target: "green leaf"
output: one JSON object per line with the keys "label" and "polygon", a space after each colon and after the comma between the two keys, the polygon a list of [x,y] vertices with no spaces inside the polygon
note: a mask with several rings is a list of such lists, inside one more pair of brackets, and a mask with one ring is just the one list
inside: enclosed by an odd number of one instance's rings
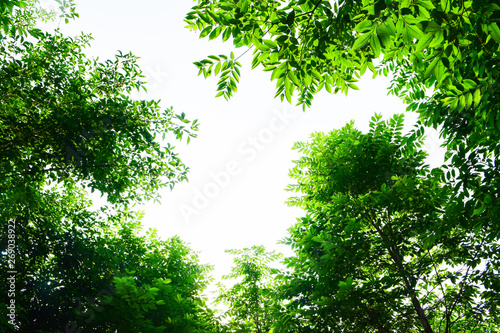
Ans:
{"label": "green leaf", "polygon": [[220,71],[221,67],[221,62],[218,62],[215,68],[214,72],[215,76],[216,74],[217,76]]}
{"label": "green leaf", "polygon": [[231,35],[232,31],[231,27],[229,27],[225,29],[222,37],[223,42],[227,40],[228,40]]}
{"label": "green leaf", "polygon": [[226,2],[220,2],[219,5],[220,8],[225,10],[228,11],[232,11],[234,8],[234,4]]}
{"label": "green leaf", "polygon": [[359,86],[358,88],[355,84],[351,83],[348,83],[348,85],[351,89],[355,90],[359,90]]}
{"label": "green leaf", "polygon": [[259,39],[254,36],[252,38],[252,42],[255,46],[258,49],[265,52],[265,51],[269,51],[270,49],[267,45],[263,44]]}
{"label": "green leaf", "polygon": [[434,59],[426,69],[425,72],[424,77],[426,78],[430,77],[432,73],[433,73],[437,65],[440,61],[440,57],[435,57]]}
{"label": "green leaf", "polygon": [[440,2],[442,11],[445,13],[448,13],[450,10],[451,4],[451,0],[441,0]]}
{"label": "green leaf", "polygon": [[492,198],[490,194],[485,194],[484,199],[484,203],[488,205],[492,203]]}
{"label": "green leaf", "polygon": [[445,65],[444,65],[442,60],[440,59],[434,69],[434,73],[435,77],[438,82],[439,85],[444,78],[445,80],[445,76],[444,76],[446,69]]}
{"label": "green leaf", "polygon": [[248,10],[249,6],[251,2],[251,0],[241,0],[243,1],[239,1],[237,5],[241,9],[241,13],[245,14]]}
{"label": "green leaf", "polygon": [[212,30],[212,26],[208,26],[206,27],[201,31],[200,36],[199,38],[203,38],[207,36]]}
{"label": "green leaf", "polygon": [[428,10],[432,10],[436,8],[433,3],[432,1],[428,0],[415,0],[415,3],[427,9]]}
{"label": "green leaf", "polygon": [[220,27],[218,27],[212,31],[209,36],[209,40],[212,40],[218,37],[220,34],[222,30],[222,28]]}
{"label": "green leaf", "polygon": [[353,50],[354,51],[359,49],[362,47],[369,41],[372,34],[371,33],[367,33],[362,35],[355,41],[355,42],[352,48]]}
{"label": "green leaf", "polygon": [[473,98],[474,98],[474,106],[477,107],[480,105],[482,95],[481,97],[481,90],[479,88],[475,90]]}
{"label": "green leaf", "polygon": [[277,43],[275,41],[267,39],[263,39],[264,44],[268,46],[268,47],[272,49],[277,47]]}
{"label": "green leaf", "polygon": [[374,53],[374,55],[377,59],[380,55],[381,51],[381,47],[380,42],[376,34],[372,34],[370,40],[370,45]]}
{"label": "green leaf", "polygon": [[418,39],[422,38],[423,34],[423,32],[415,25],[407,25],[403,30],[403,39],[406,44],[412,44],[414,39]]}
{"label": "green leaf", "polygon": [[492,22],[488,27],[490,34],[494,40],[498,43],[500,43],[500,30],[496,22]]}
{"label": "green leaf", "polygon": [[430,33],[427,33],[422,36],[416,46],[415,49],[416,52],[420,52],[422,51],[429,46],[430,43],[434,35]]}
{"label": "green leaf", "polygon": [[384,23],[378,26],[376,31],[381,43],[384,48],[389,48],[391,44],[391,37],[394,36],[395,31],[392,30],[387,23],[384,22]]}
{"label": "green leaf", "polygon": [[465,79],[462,83],[466,88],[467,90],[471,90],[476,88],[477,87],[477,83],[474,81],[469,79]]}
{"label": "green leaf", "polygon": [[372,28],[373,24],[374,23],[370,20],[366,20],[359,23],[355,26],[354,30],[358,32],[358,33],[362,33],[368,31]]}
{"label": "green leaf", "polygon": [[296,86],[300,86],[301,84],[301,83],[298,79],[295,73],[295,71],[291,70],[289,70],[288,73],[288,75],[292,81]]}
{"label": "green leaf", "polygon": [[288,13],[286,20],[288,26],[292,26],[294,22],[295,16],[295,11],[293,10],[291,11],[289,12],[291,13]]}

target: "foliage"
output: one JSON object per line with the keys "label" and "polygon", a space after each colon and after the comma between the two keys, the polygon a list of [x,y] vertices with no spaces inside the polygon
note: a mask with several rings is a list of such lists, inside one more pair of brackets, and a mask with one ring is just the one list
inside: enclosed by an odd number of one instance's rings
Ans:
{"label": "foliage", "polygon": [[[393,75],[390,92],[400,97],[409,104],[408,109],[419,112],[421,124],[439,129],[445,141],[447,158],[452,166],[444,179],[455,184],[456,202],[463,202],[458,208],[466,216],[484,215],[484,220],[499,220],[499,158],[500,149],[499,85],[500,7],[496,1],[421,0],[409,1],[364,0],[360,1],[282,0],[250,1],[200,0],[185,17],[190,29],[201,30],[200,37],[217,38],[221,33],[223,42],[232,38],[235,47],[255,48],[252,67],[262,66],[264,71],[272,72],[271,79],[277,81],[276,95],[291,102],[294,92],[298,90],[298,104],[310,106],[314,95],[324,88],[333,93],[357,89],[355,83],[369,69],[376,74]],[[205,67],[205,73],[212,74],[213,61],[208,59],[195,65]],[[219,85],[218,90],[226,89],[227,85]],[[496,222],[494,231],[500,228]]]}
{"label": "foliage", "polygon": [[[11,0],[5,1],[0,2],[0,22],[2,26],[3,33],[8,34],[10,31],[15,30],[16,26],[15,21],[16,11],[18,11],[27,4],[27,1],[19,1]],[[0,32],[0,36],[2,36],[1,34]]]}
{"label": "foliage", "polygon": [[232,269],[230,274],[223,276],[224,280],[237,280],[229,289],[219,283],[219,294],[217,298],[217,303],[222,303],[228,307],[225,316],[229,316],[229,321],[228,326],[229,332],[254,332],[259,333],[268,332],[276,320],[275,315],[279,305],[275,296],[277,284],[273,277],[278,271],[268,265],[282,257],[274,252],[266,252],[264,246],[253,246],[250,248],[245,248],[241,250],[226,250],[226,252],[234,256]]}
{"label": "foliage", "polygon": [[[427,0],[409,1],[391,1],[373,0],[332,2],[328,1],[296,0],[237,1],[199,0],[186,17],[189,29],[200,30],[200,37],[216,38],[222,35],[222,40],[226,41],[232,36],[235,47],[255,47],[252,67],[262,65],[265,71],[273,72],[271,78],[277,81],[277,95],[290,101],[295,89],[299,91],[299,103],[310,106],[313,95],[324,88],[330,92],[347,92],[348,88],[357,89],[354,84],[368,67],[376,74],[374,62],[380,55],[384,56],[385,69],[403,73],[396,92],[406,95],[412,100],[424,99],[421,88],[435,84],[445,92],[455,92],[445,101],[445,105],[452,104],[451,111],[458,107],[462,109],[477,105],[483,99],[487,100],[493,97],[491,89],[498,74],[496,55],[500,41],[500,32],[498,25],[500,7],[493,1],[464,1],[442,0],[439,5]],[[201,62],[196,65],[212,66],[211,62]],[[403,91],[406,83],[410,84],[407,91]],[[414,72],[417,76],[407,76]]]}
{"label": "foliage", "polygon": [[[59,194],[56,190],[32,190],[33,199],[23,206],[2,206],[1,219],[11,218],[16,228],[15,266],[16,274],[16,294],[17,326],[21,332],[76,332],[80,331],[119,332],[190,332],[208,329],[215,323],[201,293],[208,283],[207,274],[211,268],[199,264],[197,255],[176,237],[163,242],[153,230],[145,236],[139,236],[141,214],[124,211],[113,213],[104,209],[97,211],[88,210],[90,203],[79,189],[62,188]],[[5,282],[10,269],[7,256],[1,256],[1,275]],[[3,292],[0,302],[8,305],[7,293]],[[6,307],[2,306],[2,318],[6,318]],[[2,239],[2,248],[7,248],[6,239]]]}
{"label": "foliage", "polygon": [[[498,258],[493,254],[498,248],[500,195],[499,126],[498,80],[499,76],[500,8],[496,1],[420,0],[385,1],[381,0],[341,1],[287,0],[250,1],[199,0],[186,17],[189,29],[202,31],[200,37],[215,38],[221,34],[224,42],[232,37],[234,47],[254,48],[252,68],[260,66],[277,82],[277,96],[290,102],[298,90],[298,104],[310,107],[314,95],[322,90],[347,93],[368,69],[375,75],[392,75],[389,91],[408,103],[408,110],[419,112],[419,124],[408,136],[394,139],[395,146],[387,145],[369,160],[358,159],[365,153],[373,152],[373,143],[356,143],[359,135],[347,128],[331,136],[348,140],[339,147],[333,145],[334,156],[323,150],[332,137],[318,135],[303,150],[308,154],[299,163],[292,174],[299,182],[294,189],[306,191],[305,196],[292,201],[309,212],[293,231],[289,243],[299,249],[297,263],[290,264],[297,269],[295,306],[302,311],[309,311],[308,318],[318,320],[340,315],[315,315],[320,308],[334,310],[324,304],[332,299],[330,293],[321,301],[322,289],[314,290],[318,278],[329,276],[331,271],[314,266],[314,259],[330,243],[338,245],[339,240],[327,239],[331,216],[322,210],[334,204],[342,220],[349,231],[364,220],[359,220],[349,227],[347,216],[355,218],[342,209],[334,192],[353,199],[348,206],[360,216],[359,200],[374,200],[379,205],[380,195],[389,197],[402,216],[415,216],[421,213],[411,202],[431,203],[439,197],[438,204],[428,209],[437,221],[426,225],[419,235],[396,246],[415,246],[414,241],[426,239],[425,251],[407,261],[423,276],[416,279],[421,283],[432,278],[442,295],[432,301],[422,292],[419,302],[437,310],[435,317],[426,315],[430,326],[437,330],[459,330],[484,307],[487,320],[495,318],[498,301]],[[415,169],[406,179],[393,170],[385,175],[383,170],[396,160],[406,161],[416,151],[407,148],[419,144],[426,125],[440,130],[446,150],[447,164],[440,170]],[[400,288],[389,289],[396,300],[392,307],[381,299],[373,300],[373,309],[380,310],[384,325],[415,325],[411,321],[397,322],[396,314],[404,314],[409,299],[396,303],[413,290],[405,285],[401,271],[390,271],[384,266],[374,265],[382,270],[377,278],[385,277],[390,273],[391,282],[398,281]],[[334,292],[341,282],[346,287],[351,280],[353,292],[360,292],[365,284],[353,279],[348,281],[339,277],[329,282]],[[436,272],[419,271],[418,264],[428,249]],[[380,225],[375,220],[370,238],[383,248],[384,239],[374,226]],[[359,309],[360,317],[375,325],[363,308],[351,302],[349,309]],[[345,317],[341,322],[307,324],[317,328],[347,324]],[[302,330],[306,328],[291,309],[289,319]],[[321,165],[331,165],[341,155],[332,172],[319,172]],[[214,64],[201,61],[196,66],[203,65],[209,75]],[[408,206],[400,205],[398,195],[406,199]],[[425,193],[429,198],[417,196],[414,191]],[[367,235],[367,230],[360,226],[360,235]],[[387,226],[395,225],[394,213]],[[300,168],[315,165],[306,173]],[[396,163],[401,172],[407,166]],[[334,236],[342,230],[332,229]],[[435,318],[444,318],[440,325]],[[410,192],[399,193],[403,187]],[[314,155],[320,151],[325,157]],[[308,275],[303,272],[313,267]],[[323,304],[313,306],[312,301]]]}
{"label": "foliage", "polygon": [[309,143],[298,143],[294,146],[303,154],[291,171],[291,177],[298,182],[288,190],[301,192],[301,197],[291,199],[290,204],[303,207],[308,214],[289,230],[290,236],[284,241],[296,251],[296,257],[286,259],[288,267],[293,269],[286,286],[290,302],[287,306],[291,320],[280,325],[284,331],[302,331],[304,324],[315,332],[390,332],[394,331],[415,332],[469,332],[484,331],[499,324],[496,306],[498,299],[498,238],[484,230],[469,230],[469,224],[478,223],[479,217],[465,222],[463,217],[455,213],[450,202],[453,186],[441,183],[441,169],[429,170],[423,163],[426,154],[417,148],[423,138],[409,139],[401,135],[403,116],[397,116],[383,123],[378,115],[371,120],[369,133],[364,134],[349,125],[328,134],[315,133]]}
{"label": "foliage", "polygon": [[[88,34],[72,38],[63,36],[58,30],[50,34],[36,28],[38,21],[54,19],[59,15],[66,20],[77,16],[73,1],[60,1],[60,13],[48,12],[35,0],[0,2],[1,23],[3,28],[0,38],[0,219],[5,230],[0,241],[0,275],[3,281],[14,281],[0,295],[0,331],[43,332],[214,332],[218,324],[201,293],[208,282],[209,267],[199,263],[197,255],[177,237],[163,241],[151,230],[146,236],[139,235],[142,214],[129,211],[126,207],[141,201],[158,198],[160,189],[186,179],[187,169],[166,140],[196,137],[197,122],[189,122],[183,113],[177,115],[172,108],[162,110],[158,101],[136,100],[129,97],[132,90],[147,89],[135,55],[119,52],[114,59],[105,61],[87,58],[84,51],[92,39]],[[92,203],[88,198],[87,188],[105,195],[109,205],[105,208],[90,208]],[[15,305],[15,317],[8,317],[8,305]]]}
{"label": "foliage", "polygon": [[185,135],[194,136],[192,130],[196,130],[196,121],[190,126],[184,114],[175,114],[172,109],[162,111],[158,101],[132,100],[127,93],[144,87],[141,72],[136,63],[137,58],[131,54],[118,54],[115,59],[102,62],[87,59],[82,50],[90,42],[90,37],[83,35],[73,39],[57,33],[53,35],[46,33],[40,35],[36,43],[18,40],[3,41],[4,52],[0,54],[0,94],[1,104],[0,111],[2,134],[0,138],[0,161],[2,188],[10,188],[19,182],[82,182],[92,189],[108,195],[108,201],[126,203],[132,200],[139,201],[157,197],[158,188],[172,186],[177,182],[186,179],[186,168],[174,152],[171,145],[162,146],[159,139],[172,132],[179,140]]}
{"label": "foliage", "polygon": [[[369,68],[374,75],[394,75],[389,91],[403,99],[421,118],[414,131],[402,136],[403,116],[397,116],[384,123],[379,116],[373,117],[368,134],[357,131],[352,123],[328,134],[315,133],[309,142],[294,145],[303,154],[290,174],[298,182],[288,188],[301,194],[288,202],[306,211],[285,240],[297,254],[284,261],[292,271],[280,274],[269,265],[281,256],[259,247],[227,251],[235,257],[233,271],[223,278],[238,280],[229,289],[221,286],[218,301],[228,306],[229,324],[222,324],[208,308],[203,294],[210,268],[199,263],[197,255],[177,237],[162,241],[153,230],[141,237],[140,214],[125,209],[136,202],[158,198],[158,189],[185,180],[187,170],[165,138],[192,138],[198,125],[170,109],[162,110],[158,101],[133,100],[128,93],[146,87],[135,55],[120,53],[112,60],[88,59],[83,52],[92,38],[86,34],[71,39],[58,32],[45,33],[35,27],[38,20],[77,18],[73,1],[61,1],[61,13],[43,11],[36,0],[0,0],[0,184],[0,217],[8,231],[15,230],[15,247],[10,236],[0,238],[0,278],[6,282],[15,268],[16,325],[7,322],[7,304],[13,301],[8,289],[0,294],[1,331],[46,332],[386,332],[480,332],[499,328],[500,275],[499,270],[499,142],[498,63],[500,6],[493,1],[423,0],[345,0],[337,2],[314,0],[199,0],[185,19],[191,29],[200,30],[200,37],[232,39],[235,47],[255,48],[251,68],[262,66],[277,83],[277,96],[290,102],[298,91],[298,103],[306,108],[320,90],[347,93]],[[233,52],[195,62],[201,75],[219,75],[218,95],[229,99],[238,86],[241,65]],[[424,163],[426,153],[420,150],[425,126],[439,127],[444,138],[450,164],[431,171]],[[115,208],[92,210],[84,188],[102,193]]]}
{"label": "foliage", "polygon": [[55,20],[58,17],[66,23],[70,20],[78,17],[74,0],[54,0],[54,4],[57,3],[57,10],[43,8],[38,0],[3,0],[0,4],[0,22],[1,26],[0,35],[0,39],[11,37],[18,35],[23,36],[36,36],[42,31],[36,27],[38,22],[46,22]]}

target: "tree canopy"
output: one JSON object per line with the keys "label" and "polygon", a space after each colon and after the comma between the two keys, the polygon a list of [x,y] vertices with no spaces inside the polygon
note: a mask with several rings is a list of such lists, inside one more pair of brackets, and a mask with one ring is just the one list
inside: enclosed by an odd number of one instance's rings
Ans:
{"label": "tree canopy", "polygon": [[184,114],[175,114],[172,109],[162,110],[158,101],[134,100],[127,95],[134,89],[144,88],[144,83],[134,55],[119,53],[115,59],[103,62],[87,59],[82,50],[90,41],[90,36],[83,35],[76,38],[64,37],[58,32],[39,34],[36,43],[21,42],[20,38],[2,41],[5,51],[0,58],[2,77],[0,86],[1,98],[2,135],[0,141],[3,188],[13,188],[17,182],[29,183],[41,181],[62,182],[81,182],[92,189],[107,195],[110,202],[124,202],[153,198],[159,188],[166,186],[172,187],[176,182],[186,179],[186,168],[174,152],[171,144],[163,145],[160,140],[171,133],[180,140],[184,135],[195,136],[196,122],[191,125]]}
{"label": "tree canopy", "polygon": [[[288,242],[297,252],[298,259],[290,259],[290,265],[298,270],[292,286],[295,307],[315,323],[299,327],[299,331],[313,327],[342,331],[371,325],[373,330],[386,331],[394,327],[419,327],[427,332],[474,329],[468,321],[483,310],[489,322],[494,321],[498,299],[498,258],[493,253],[497,250],[499,235],[499,111],[498,95],[500,31],[500,6],[494,1],[419,0],[409,1],[360,0],[328,1],[301,0],[239,1],[200,0],[185,17],[189,29],[200,31],[201,38],[231,40],[236,48],[253,49],[252,68],[262,67],[276,83],[276,96],[291,103],[297,91],[297,103],[305,108],[312,105],[313,96],[323,89],[332,93],[347,93],[369,69],[373,74],[391,76],[392,83],[387,90],[408,104],[407,110],[417,112],[420,118],[412,133],[397,138],[389,125],[381,125],[376,118],[371,125],[388,129],[363,136],[350,126],[327,135],[315,135],[311,142],[296,145],[305,155],[290,174],[299,182],[291,188],[304,192],[303,196],[291,201],[305,209],[308,214],[291,230]],[[205,76],[219,75],[218,94],[230,98],[239,78],[240,57],[227,58],[212,55],[195,64]],[[418,166],[422,153],[415,154],[426,126],[438,129],[444,141],[446,163],[440,168],[430,171]],[[419,321],[405,315],[416,310]],[[438,288],[429,294],[426,288],[434,283]],[[419,308],[431,309],[431,316],[420,312]],[[365,293],[377,289],[386,291],[370,295]],[[346,311],[360,310],[350,317]],[[373,272],[363,264],[373,264]],[[348,302],[364,298],[364,303]],[[412,172],[405,176],[405,168]],[[440,296],[432,295],[438,289]],[[359,269],[355,276],[348,275]]]}
{"label": "tree canopy", "polygon": [[[291,301],[288,307],[299,313],[314,332],[386,332],[399,331],[412,332],[423,331],[428,332],[483,331],[498,325],[498,315],[493,304],[498,297],[498,287],[492,285],[492,276],[499,276],[495,253],[498,249],[498,238],[483,230],[470,230],[468,224],[480,220],[458,223],[463,217],[459,216],[449,207],[453,186],[440,182],[441,169],[429,170],[424,163],[425,153],[417,148],[422,137],[409,146],[401,133],[403,116],[397,116],[385,123],[377,116],[372,119],[369,132],[365,134],[353,128],[351,124],[327,134],[315,133],[309,142],[296,144],[295,148],[303,154],[291,171],[291,176],[297,183],[289,187],[289,191],[298,191],[302,196],[291,199],[290,204],[303,207],[307,215],[289,230],[290,235],[285,242],[295,250],[296,256],[286,260],[292,270],[285,288]],[[298,328],[292,327],[284,330],[293,331]]]}
{"label": "tree canopy", "polygon": [[[23,332],[85,332],[89,331],[108,332],[139,332],[187,332],[212,326],[215,322],[201,292],[207,286],[210,267],[200,264],[197,255],[177,237],[162,241],[154,230],[140,236],[142,214],[129,211],[113,212],[104,208],[97,211],[90,210],[90,203],[81,190],[64,188],[59,194],[53,190],[32,191],[33,199],[28,205],[4,207],[0,215],[4,219],[15,216],[11,223],[16,225],[17,246],[13,249],[7,246],[7,239],[2,239],[2,247],[14,253],[16,265],[16,306],[18,317],[14,320],[17,330]],[[2,330],[10,332],[13,327],[7,323],[6,305],[10,303],[6,293],[1,298]],[[12,269],[8,260],[1,260],[1,278],[6,282]]]}
{"label": "tree canopy", "polygon": [[[177,237],[162,241],[153,230],[146,236],[140,236],[140,214],[127,209],[136,203],[159,198],[158,191],[187,179],[187,168],[175,152],[171,141],[196,137],[197,121],[188,121],[184,113],[176,114],[172,108],[163,109],[159,101],[134,99],[129,95],[133,90],[146,89],[143,75],[133,54],[119,52],[114,59],[103,61],[88,58],[83,52],[93,38],[87,34],[69,38],[58,31],[44,32],[37,28],[37,20],[77,17],[72,0],[61,2],[60,13],[44,11],[37,1],[1,1],[0,7],[3,28],[0,39],[0,216],[6,231],[1,239],[1,277],[11,287],[1,289],[1,331],[42,332],[73,332],[88,331],[111,332],[188,332],[210,329],[217,322],[206,305],[202,292],[207,284],[209,267],[199,263],[196,254]],[[88,189],[105,197],[108,208],[95,209],[88,198]]]}
{"label": "tree canopy", "polygon": [[[369,68],[374,76],[392,74],[392,84],[388,90],[409,104],[408,109],[419,113],[421,124],[439,129],[445,141],[447,156],[458,175],[447,174],[447,180],[455,183],[455,195],[469,215],[485,211],[489,220],[498,220],[498,165],[500,124],[498,94],[500,32],[499,28],[500,8],[496,1],[471,1],[443,0],[435,2],[426,0],[402,1],[367,0],[357,1],[347,0],[336,2],[317,0],[293,0],[245,1],[200,0],[185,17],[190,29],[200,31],[200,37],[211,39],[221,37],[224,42],[232,39],[234,47],[253,48],[252,68],[260,66],[271,73],[271,79],[277,81],[276,96],[291,102],[294,92],[298,92],[298,104],[310,107],[314,95],[323,89],[333,93],[357,89],[355,84]],[[239,58],[212,55],[195,64],[205,76],[213,74],[220,76],[218,92],[229,99],[239,78]]]}
{"label": "tree canopy", "polygon": [[[201,76],[219,75],[217,95],[230,99],[240,79],[240,58],[253,48],[252,68],[262,67],[276,83],[276,97],[310,108],[314,95],[324,89],[330,93],[348,93],[365,74],[392,76],[388,91],[409,104],[406,110],[419,113],[419,120],[407,134],[403,132],[403,114],[384,120],[375,114],[366,133],[356,129],[353,122],[327,133],[313,133],[308,141],[293,145],[300,155],[289,175],[294,182],[287,189],[295,195],[287,202],[305,211],[281,242],[291,247],[295,254],[281,260],[282,270],[272,266],[283,257],[260,246],[226,251],[233,256],[233,268],[223,279],[234,283],[228,287],[220,284],[216,301],[226,307],[222,315],[211,308],[204,293],[209,282],[211,267],[200,263],[197,253],[176,236],[162,240],[154,230],[142,231],[143,212],[130,210],[137,203],[159,199],[159,190],[187,179],[187,171],[171,141],[196,138],[197,123],[154,100],[133,99],[130,92],[147,88],[136,55],[120,52],[112,59],[102,61],[85,56],[92,39],[91,35],[66,36],[58,30],[50,33],[39,29],[36,22],[58,18],[69,20],[78,17],[74,1],[59,1],[59,12],[43,10],[37,0],[0,0],[0,218],[6,231],[0,239],[0,277],[7,287],[0,294],[0,330],[8,332],[183,332],[187,333],[296,332],[482,332],[499,330],[500,274],[500,192],[500,122],[498,96],[500,28],[500,7],[495,1],[421,0],[263,0],[199,0],[185,18],[189,28],[210,40],[221,38],[244,50],[240,54],[214,55],[195,63]],[[422,148],[426,127],[439,129],[447,152],[444,165],[431,169],[426,163],[427,154]],[[107,205],[94,207],[88,191],[103,195]]]}
{"label": "tree canopy", "polygon": [[229,288],[227,288],[219,282],[219,288],[217,302],[225,304],[228,308],[225,314],[227,318],[229,332],[254,332],[259,333],[270,332],[277,321],[277,314],[281,307],[281,303],[275,295],[277,291],[278,285],[272,277],[279,271],[269,265],[280,259],[282,255],[272,252],[266,252],[264,246],[253,246],[250,248],[245,248],[241,250],[227,250],[226,252],[233,255],[233,266],[230,274],[223,276],[223,280],[236,280],[234,284]]}

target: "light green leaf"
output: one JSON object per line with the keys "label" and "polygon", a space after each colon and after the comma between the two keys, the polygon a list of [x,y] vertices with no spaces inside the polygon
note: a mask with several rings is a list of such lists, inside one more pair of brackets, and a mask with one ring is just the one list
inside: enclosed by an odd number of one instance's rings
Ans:
{"label": "light green leaf", "polygon": [[427,0],[415,0],[415,2],[416,4],[421,6],[427,9],[427,10],[431,10],[436,8],[432,2],[433,1]]}
{"label": "light green leaf", "polygon": [[465,97],[465,106],[467,109],[473,105],[473,95],[469,92],[468,92]]}
{"label": "light green leaf", "polygon": [[438,61],[438,62],[434,69],[434,73],[435,77],[439,84],[445,78],[444,76],[446,69],[443,63],[443,61]]}
{"label": "light green leaf", "polygon": [[430,76],[434,71],[438,63],[439,61],[440,63],[440,57],[435,57],[434,59],[427,68],[425,72],[424,77],[426,78],[430,77]]}
{"label": "light green leaf", "polygon": [[218,27],[212,31],[209,36],[209,40],[212,40],[218,37],[222,31],[222,27]]}
{"label": "light green leaf", "polygon": [[420,39],[415,48],[415,51],[418,52],[423,51],[430,43],[433,37],[433,34],[429,33],[425,34],[424,34]]}
{"label": "light green leaf", "polygon": [[477,87],[477,83],[474,81],[469,79],[465,79],[462,83],[468,90],[475,89]]}
{"label": "light green leaf", "polygon": [[224,41],[228,40],[231,35],[232,31],[233,30],[229,27],[225,29],[223,34],[222,39]]}
{"label": "light green leaf", "polygon": [[451,4],[451,0],[441,0],[441,8],[443,12],[448,13],[450,10]]}
{"label": "light green leaf", "polygon": [[359,23],[355,26],[354,30],[360,33],[362,33],[370,30],[373,25],[373,22],[370,20],[366,20]]}
{"label": "light green leaf", "polygon": [[275,41],[267,39],[263,39],[264,44],[268,46],[270,48],[275,48],[277,47],[277,43]]}
{"label": "light green leaf", "polygon": [[270,49],[267,45],[263,44],[258,38],[254,37],[252,37],[252,41],[256,48],[262,51],[269,51]]}
{"label": "light green leaf", "polygon": [[476,89],[474,93],[474,106],[477,107],[479,106],[481,99],[482,95],[481,97],[481,91],[480,89]]}
{"label": "light green leaf", "polygon": [[376,35],[377,34],[372,34],[370,40],[370,44],[373,51],[375,57],[378,58],[380,55],[381,51],[381,47],[379,39]]}
{"label": "light green leaf", "polygon": [[221,62],[218,62],[216,66],[214,71],[215,75],[218,75],[219,71],[220,73],[221,66]]}
{"label": "light green leaf", "polygon": [[234,4],[226,2],[220,2],[218,6],[222,9],[227,10],[225,11],[229,11],[233,10],[234,6]]}
{"label": "light green leaf", "polygon": [[289,70],[291,71],[288,71],[288,75],[292,81],[296,86],[300,86],[301,84],[296,75],[294,71],[293,70]]}
{"label": "light green leaf", "polygon": [[494,40],[498,43],[500,43],[500,29],[495,21],[488,26],[488,28],[489,30],[491,34],[490,34]]}
{"label": "light green leaf", "polygon": [[251,1],[249,0],[241,0],[243,1],[239,1],[237,5],[240,7],[242,13],[244,14],[248,11],[248,7],[249,7]]}
{"label": "light green leaf", "polygon": [[354,51],[364,46],[369,40],[372,34],[371,33],[367,33],[360,36],[355,42],[353,46],[353,49]]}
{"label": "light green leaf", "polygon": [[200,36],[199,38],[203,38],[207,36],[212,30],[212,26],[208,26],[206,27],[201,31]]}

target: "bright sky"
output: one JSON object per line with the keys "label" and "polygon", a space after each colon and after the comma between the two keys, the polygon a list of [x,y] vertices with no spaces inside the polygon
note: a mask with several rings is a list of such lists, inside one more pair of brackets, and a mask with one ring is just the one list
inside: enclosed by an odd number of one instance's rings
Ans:
{"label": "bright sky", "polygon": [[[199,137],[187,145],[174,142],[183,162],[191,168],[189,182],[177,185],[173,192],[165,191],[161,204],[149,204],[140,208],[146,211],[145,226],[157,228],[162,237],[178,236],[199,252],[202,263],[215,265],[214,278],[228,273],[232,260],[223,250],[263,244],[269,250],[273,249],[286,254],[292,253],[287,247],[276,245],[286,235],[286,231],[302,213],[299,209],[286,206],[285,201],[291,194],[283,191],[289,182],[288,173],[298,155],[291,148],[294,142],[307,140],[311,132],[320,131],[326,132],[341,127],[351,120],[355,120],[357,128],[367,131],[369,119],[376,112],[382,113],[385,119],[406,109],[395,96],[387,96],[388,78],[371,79],[369,74],[359,83],[360,91],[351,91],[348,96],[321,93],[305,113],[301,109],[274,99],[275,83],[270,81],[270,73],[250,69],[252,57],[251,51],[239,60],[244,67],[237,93],[229,102],[216,97],[216,80],[199,78],[193,62],[212,54],[233,52],[232,44],[198,39],[197,34],[184,28],[183,17],[196,2],[173,0],[85,0],[76,2],[80,19],[60,27],[67,34],[92,33],[94,40],[87,54],[104,60],[113,56],[117,50],[130,51],[141,57],[140,64],[148,79],[148,94],[141,96],[148,99],[161,99],[165,108],[172,106],[179,112],[185,112],[189,119],[198,119],[200,123]],[[436,135],[424,147],[432,154],[438,151]],[[415,114],[406,114],[407,128],[411,127],[416,118]],[[247,49],[237,49],[233,51],[237,57]],[[51,0],[41,2],[52,4]]]}

